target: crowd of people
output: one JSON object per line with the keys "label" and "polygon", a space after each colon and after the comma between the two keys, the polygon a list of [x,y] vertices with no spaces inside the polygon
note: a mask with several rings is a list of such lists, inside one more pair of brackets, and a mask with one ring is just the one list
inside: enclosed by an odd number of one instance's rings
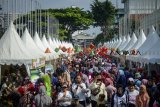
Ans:
{"label": "crowd of people", "polygon": [[32,83],[29,77],[22,78],[18,73],[13,76],[9,74],[4,77],[0,88],[1,92],[0,99],[0,107],[160,107],[160,80],[159,82],[160,77],[156,77],[156,75],[152,75],[148,76],[145,69],[130,68],[125,65],[123,65],[110,58],[103,57],[99,55],[88,56],[84,55],[82,56],[74,55],[71,60],[64,58],[61,62],[57,63],[54,73],[46,72],[45,74],[41,73],[41,77],[37,81],[36,83]]}

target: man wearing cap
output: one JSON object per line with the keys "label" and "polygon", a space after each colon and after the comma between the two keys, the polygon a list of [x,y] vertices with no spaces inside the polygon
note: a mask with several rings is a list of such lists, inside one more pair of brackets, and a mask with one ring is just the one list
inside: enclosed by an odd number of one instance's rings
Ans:
{"label": "man wearing cap", "polygon": [[58,95],[58,103],[60,107],[70,107],[71,105],[72,95],[70,91],[68,91],[68,87],[67,84],[63,84],[62,89],[62,90]]}

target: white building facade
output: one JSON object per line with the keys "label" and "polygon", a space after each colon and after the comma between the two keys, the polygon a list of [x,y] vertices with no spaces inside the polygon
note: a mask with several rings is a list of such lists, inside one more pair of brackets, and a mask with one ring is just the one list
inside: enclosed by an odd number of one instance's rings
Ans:
{"label": "white building facade", "polygon": [[146,19],[146,17],[147,17],[155,11],[157,11],[160,7],[160,0],[122,0],[122,3],[124,3],[124,10],[125,14],[124,17],[121,18],[119,22],[119,34],[122,35],[127,35],[129,33],[135,32],[138,36],[140,29],[144,29],[146,34],[149,33],[145,30],[148,29],[148,26],[149,28],[151,24],[155,23],[157,22],[150,23],[150,24],[146,22],[150,18]]}

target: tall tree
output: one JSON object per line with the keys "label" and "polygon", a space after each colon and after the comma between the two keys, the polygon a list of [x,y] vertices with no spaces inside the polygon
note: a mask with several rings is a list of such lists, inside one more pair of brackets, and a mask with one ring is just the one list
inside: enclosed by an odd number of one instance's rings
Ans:
{"label": "tall tree", "polygon": [[115,8],[110,1],[107,0],[103,2],[97,1],[99,0],[94,0],[93,4],[91,4],[91,8],[94,21],[95,19],[94,26],[97,27],[97,26],[101,27],[102,33],[105,39],[107,36],[109,36],[110,33],[108,32],[110,31],[114,21],[116,11]]}
{"label": "tall tree", "polygon": [[65,36],[63,35],[67,36],[67,39],[71,39],[71,36],[75,31],[80,30],[84,30],[88,29],[91,24],[92,26],[93,21],[91,12],[87,11],[82,11],[84,10],[77,7],[74,8],[70,7],[71,8],[59,9],[49,9],[50,14],[51,14],[59,20],[59,24],[60,24],[59,26],[61,31],[64,31],[62,35],[59,36]]}

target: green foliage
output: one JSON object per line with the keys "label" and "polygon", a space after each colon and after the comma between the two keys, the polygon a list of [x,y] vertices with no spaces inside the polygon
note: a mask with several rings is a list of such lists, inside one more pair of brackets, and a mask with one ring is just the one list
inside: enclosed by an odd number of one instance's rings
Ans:
{"label": "green foliage", "polygon": [[103,27],[104,26],[109,26],[113,24],[116,11],[115,8],[110,1],[106,0],[105,2],[100,2],[97,0],[96,0],[92,3],[94,4],[91,4],[91,8],[93,16],[93,17],[95,21],[94,25],[97,26]]}
{"label": "green foliage", "polygon": [[103,33],[98,34],[94,41],[94,44],[97,45],[101,42],[102,43],[107,42],[105,41],[110,41],[114,36],[115,31],[113,30],[115,29],[111,29],[108,31],[110,31],[106,39],[103,35]]}
{"label": "green foliage", "polygon": [[60,29],[59,32],[59,39],[62,40],[66,40],[67,38],[66,33],[67,35],[68,31],[64,29]]}
{"label": "green foliage", "polygon": [[116,10],[115,8],[110,1],[106,0],[105,2],[101,2],[97,0],[94,0],[93,4],[91,4],[91,8],[94,21],[95,19],[94,26],[97,27],[97,26],[101,27],[102,33],[101,35],[105,37],[102,39],[106,39],[105,38],[110,36],[110,31],[111,33],[113,32],[111,28],[112,28],[111,25],[112,27],[115,18]]}
{"label": "green foliage", "polygon": [[104,41],[104,37],[102,33],[101,33],[99,34],[98,34],[94,41],[94,44],[97,45],[99,44],[99,42],[103,43]]}
{"label": "green foliage", "polygon": [[[61,31],[64,33],[60,33],[60,36],[65,36],[63,35],[67,36],[67,39],[70,39],[71,38],[71,34],[78,30],[84,30],[88,29],[91,24],[92,26],[93,21],[91,13],[88,11],[82,11],[84,10],[77,7],[76,8],[72,8],[58,9],[49,9],[49,13],[53,16],[59,20],[60,27],[59,25]],[[64,32],[62,31],[66,31],[67,32]]]}

